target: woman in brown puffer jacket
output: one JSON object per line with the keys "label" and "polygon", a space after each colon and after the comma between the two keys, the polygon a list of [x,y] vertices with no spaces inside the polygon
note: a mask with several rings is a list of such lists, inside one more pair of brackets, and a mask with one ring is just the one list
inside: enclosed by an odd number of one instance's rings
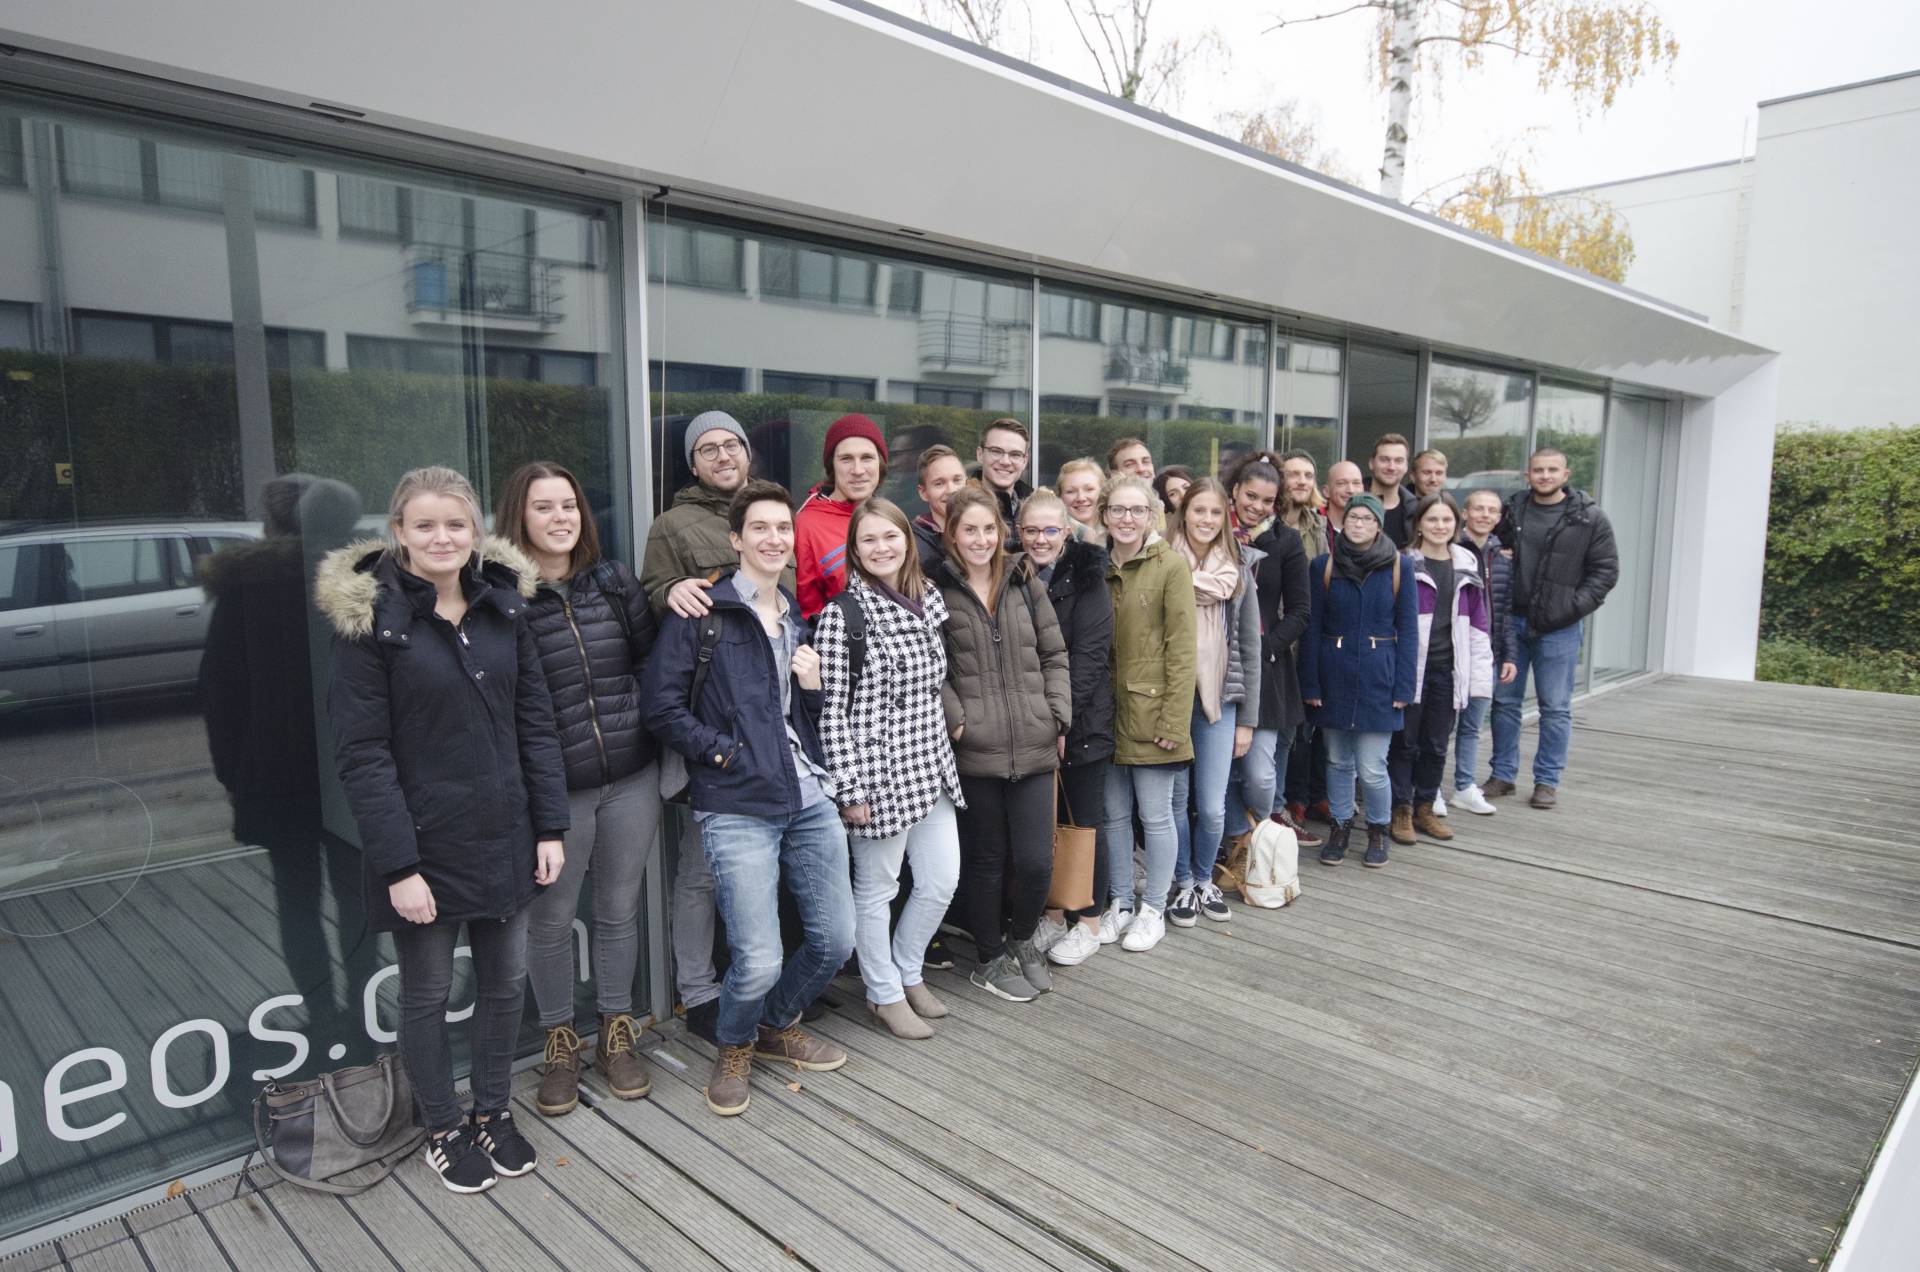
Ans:
{"label": "woman in brown puffer jacket", "polygon": [[[960,814],[962,854],[961,911],[980,951],[973,983],[1011,1001],[1028,1001],[1049,987],[1044,958],[1032,944],[1051,880],[1054,775],[1072,716],[1068,657],[1053,606],[1024,558],[1005,551],[1006,529],[995,497],[973,484],[950,497],[944,532],[946,556],[931,572],[950,614],[944,630],[949,671],[942,696],[966,805]],[[1003,901],[1010,872],[1011,895],[1003,937]]]}

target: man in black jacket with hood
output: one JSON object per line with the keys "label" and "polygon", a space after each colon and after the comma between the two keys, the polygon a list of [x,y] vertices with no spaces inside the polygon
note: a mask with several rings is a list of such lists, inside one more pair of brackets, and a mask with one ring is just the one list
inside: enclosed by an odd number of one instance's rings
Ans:
{"label": "man in black jacket with hood", "polygon": [[1509,499],[1497,534],[1513,554],[1509,644],[1516,650],[1517,674],[1511,682],[1495,686],[1492,776],[1483,792],[1490,798],[1514,793],[1518,773],[1520,717],[1529,671],[1533,673],[1540,710],[1539,744],[1534,761],[1535,788],[1529,803],[1536,809],[1554,808],[1570,744],[1572,695],[1578,668],[1583,620],[1597,610],[1619,577],[1618,557],[1610,521],[1591,496],[1567,486],[1570,473],[1564,452],[1547,446],[1528,459],[1529,490]]}

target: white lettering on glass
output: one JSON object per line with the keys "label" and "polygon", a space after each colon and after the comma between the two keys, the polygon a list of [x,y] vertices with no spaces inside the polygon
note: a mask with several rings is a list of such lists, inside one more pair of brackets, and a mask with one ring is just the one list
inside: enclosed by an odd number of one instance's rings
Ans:
{"label": "white lettering on glass", "polygon": [[292,1059],[277,1068],[254,1070],[251,1076],[254,1082],[265,1082],[293,1072],[305,1062],[309,1052],[309,1041],[303,1034],[291,1031],[267,1028],[265,1021],[266,1014],[283,1007],[299,1007],[304,1001],[304,996],[297,994],[287,994],[271,998],[260,1003],[249,1016],[248,1029],[251,1036],[260,1041],[270,1043],[284,1043],[292,1048]]}
{"label": "white lettering on glass", "polygon": [[[165,1031],[155,1042],[150,1054],[150,1073],[153,1095],[162,1106],[174,1109],[186,1109],[210,1099],[225,1086],[231,1072],[231,1059],[227,1033],[216,1020],[200,1018],[183,1022]],[[171,1087],[167,1072],[168,1051],[175,1041],[192,1032],[204,1033],[211,1041],[214,1073],[205,1087],[185,1095],[177,1094]]]}
{"label": "white lettering on glass", "polygon": [[[90,1047],[74,1052],[63,1058],[49,1070],[43,1086],[43,1098],[48,1129],[58,1139],[68,1142],[81,1142],[109,1132],[126,1121],[127,1115],[123,1110],[89,1126],[77,1127],[68,1122],[65,1111],[70,1106],[124,1087],[126,1083],[126,1065],[119,1053],[104,1047]],[[105,1080],[69,1091],[62,1089],[66,1076],[73,1068],[89,1062],[104,1064],[108,1074]]]}

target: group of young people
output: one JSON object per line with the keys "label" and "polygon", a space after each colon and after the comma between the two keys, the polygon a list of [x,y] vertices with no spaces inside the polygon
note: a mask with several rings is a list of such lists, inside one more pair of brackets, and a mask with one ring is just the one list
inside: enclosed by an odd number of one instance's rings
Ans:
{"label": "group of young people", "polygon": [[[689,421],[683,446],[695,479],[651,526],[639,574],[604,554],[579,482],[557,463],[525,464],[504,483],[489,536],[473,488],[445,467],[408,472],[391,498],[388,535],[331,552],[316,573],[315,600],[336,629],[329,707],[340,775],[362,839],[371,926],[392,933],[399,962],[399,1046],[429,1138],[427,1159],[451,1190],[473,1193],[535,1168],[536,1153],[513,1123],[508,1084],[527,982],[548,1040],[536,1107],[554,1117],[577,1105],[583,1042],[574,1028],[572,922],[586,874],[594,874],[591,948],[600,1018],[593,1063],[615,1097],[642,1098],[651,1087],[632,1011],[640,887],[669,799],[688,804],[671,908],[677,988],[691,1029],[716,1048],[705,1099],[720,1116],[746,1110],[754,1058],[817,1071],[843,1066],[846,1051],[801,1024],[852,957],[876,1024],[903,1039],[928,1039],[947,1010],[923,979],[929,965],[947,966],[942,926],[972,937],[975,985],[1010,1002],[1030,1001],[1107,944],[1145,953],[1175,927],[1232,917],[1214,873],[1222,849],[1271,817],[1336,866],[1364,826],[1364,864],[1387,865],[1387,839],[1450,838],[1440,788],[1449,743],[1458,738],[1452,806],[1486,814],[1517,775],[1520,696],[1532,667],[1543,716],[1533,806],[1551,808],[1564,754],[1580,619],[1599,605],[1616,572],[1605,514],[1567,484],[1563,454],[1537,451],[1521,496],[1475,491],[1459,506],[1435,452],[1415,457],[1411,488],[1405,439],[1381,439],[1368,486],[1352,463],[1335,464],[1323,485],[1308,454],[1255,452],[1223,480],[1156,466],[1138,438],[1062,466],[1055,490],[1029,486],[1030,434],[1012,418],[987,426],[970,467],[944,444],[917,455],[918,518],[878,494],[889,461],[885,435],[862,414],[835,420],[823,444],[824,480],[802,500],[752,473],[751,442],[738,420],[714,410]],[[462,925],[476,978],[470,1113],[457,1103],[445,1013]],[[1092,899],[1079,909],[1049,906],[1058,823],[1098,828]],[[1476,786],[1477,738],[1492,707],[1494,777]]]}

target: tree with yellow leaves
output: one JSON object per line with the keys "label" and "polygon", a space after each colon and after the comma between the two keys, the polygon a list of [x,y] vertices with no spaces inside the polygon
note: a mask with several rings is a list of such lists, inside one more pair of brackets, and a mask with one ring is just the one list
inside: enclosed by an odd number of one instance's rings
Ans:
{"label": "tree with yellow leaves", "polygon": [[1613,282],[1622,282],[1634,256],[1634,244],[1626,222],[1609,204],[1589,194],[1542,194],[1532,182],[1525,161],[1502,156],[1498,161],[1419,196],[1412,202],[1466,228],[1499,238]]}
{"label": "tree with yellow leaves", "polygon": [[1270,31],[1365,11],[1375,14],[1378,71],[1388,98],[1388,116],[1380,175],[1380,194],[1402,201],[1410,140],[1409,129],[1416,81],[1438,75],[1449,61],[1468,71],[1479,67],[1491,50],[1534,62],[1541,91],[1560,90],[1581,110],[1610,108],[1619,90],[1652,70],[1672,66],[1680,49],[1656,11],[1642,0],[1358,0],[1341,8],[1301,17],[1279,16]]}

